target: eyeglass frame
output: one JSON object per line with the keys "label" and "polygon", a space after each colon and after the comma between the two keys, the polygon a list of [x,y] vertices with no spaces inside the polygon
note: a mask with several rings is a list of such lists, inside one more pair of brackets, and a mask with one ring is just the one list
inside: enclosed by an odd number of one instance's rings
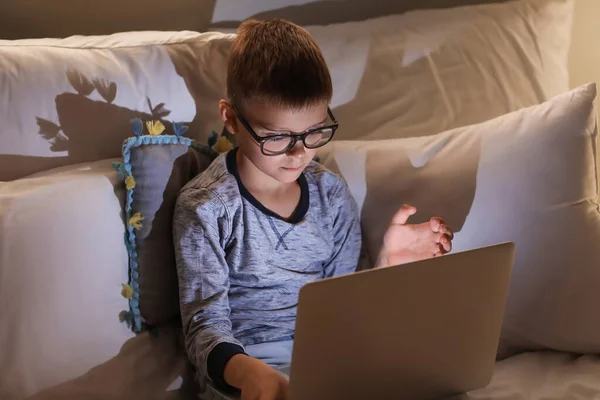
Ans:
{"label": "eyeglass frame", "polygon": [[[301,140],[306,149],[315,149],[324,146],[332,140],[339,125],[338,121],[335,118],[329,106],[327,108],[327,112],[330,119],[332,120],[333,124],[309,129],[299,133],[292,132],[284,134],[272,135],[267,137],[259,136],[241,114],[237,106],[233,103],[231,103],[235,115],[257,143],[259,144],[262,154],[266,156],[277,156],[285,154],[295,147],[298,141]],[[323,129],[333,129],[330,138],[323,144],[317,147],[310,147],[306,145],[305,139],[309,135]],[[278,153],[268,153],[264,151],[264,143],[273,138],[291,138],[291,142],[286,149]]]}

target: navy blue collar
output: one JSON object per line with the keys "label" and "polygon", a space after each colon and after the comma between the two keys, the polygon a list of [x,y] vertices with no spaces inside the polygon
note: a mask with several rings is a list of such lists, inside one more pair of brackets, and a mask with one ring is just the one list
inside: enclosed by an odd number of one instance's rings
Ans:
{"label": "navy blue collar", "polygon": [[276,218],[289,223],[296,224],[302,221],[308,210],[309,206],[309,190],[307,181],[304,172],[300,175],[297,181],[300,186],[301,192],[299,203],[293,213],[289,218],[285,218],[275,213],[267,208],[254,197],[244,185],[240,177],[237,165],[236,156],[238,149],[237,147],[226,154],[226,165],[228,172],[234,176],[237,182],[241,195],[255,207],[266,215]]}

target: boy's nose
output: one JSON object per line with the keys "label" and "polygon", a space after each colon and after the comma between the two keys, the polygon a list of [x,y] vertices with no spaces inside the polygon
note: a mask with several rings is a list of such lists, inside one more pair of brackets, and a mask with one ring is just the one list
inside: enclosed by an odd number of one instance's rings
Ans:
{"label": "boy's nose", "polygon": [[292,148],[288,151],[288,155],[294,156],[303,155],[307,152],[304,145],[302,141],[298,140]]}

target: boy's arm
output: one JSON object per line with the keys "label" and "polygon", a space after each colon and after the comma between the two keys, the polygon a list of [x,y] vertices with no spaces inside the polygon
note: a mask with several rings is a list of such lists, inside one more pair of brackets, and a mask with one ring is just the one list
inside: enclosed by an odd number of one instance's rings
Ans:
{"label": "boy's arm", "polygon": [[191,188],[182,192],[176,202],[173,221],[173,235],[179,285],[180,305],[187,352],[190,359],[200,374],[208,376],[216,386],[222,389],[232,389],[224,380],[224,369],[228,361],[237,354],[245,354],[242,345],[233,336],[229,317],[230,309],[228,298],[229,282],[229,269],[225,257],[224,245],[230,223],[226,209],[221,200],[208,189]]}
{"label": "boy's arm", "polygon": [[331,209],[333,216],[333,235],[334,253],[332,257],[325,266],[325,277],[330,277],[355,272],[358,266],[362,240],[360,222],[358,208],[354,199],[352,196],[346,183],[341,178],[337,186],[330,199]]}

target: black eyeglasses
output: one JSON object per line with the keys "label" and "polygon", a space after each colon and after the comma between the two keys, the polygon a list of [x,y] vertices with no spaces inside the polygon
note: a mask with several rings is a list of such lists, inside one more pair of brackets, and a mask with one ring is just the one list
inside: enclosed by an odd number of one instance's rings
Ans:
{"label": "black eyeglasses", "polygon": [[260,146],[262,153],[267,156],[275,156],[287,153],[295,146],[298,141],[302,141],[305,147],[309,149],[315,149],[323,146],[329,142],[333,137],[339,125],[328,106],[328,115],[333,123],[325,126],[309,129],[301,133],[276,133],[265,136],[259,136],[241,114],[235,104],[232,104],[236,116],[253,138]]}

